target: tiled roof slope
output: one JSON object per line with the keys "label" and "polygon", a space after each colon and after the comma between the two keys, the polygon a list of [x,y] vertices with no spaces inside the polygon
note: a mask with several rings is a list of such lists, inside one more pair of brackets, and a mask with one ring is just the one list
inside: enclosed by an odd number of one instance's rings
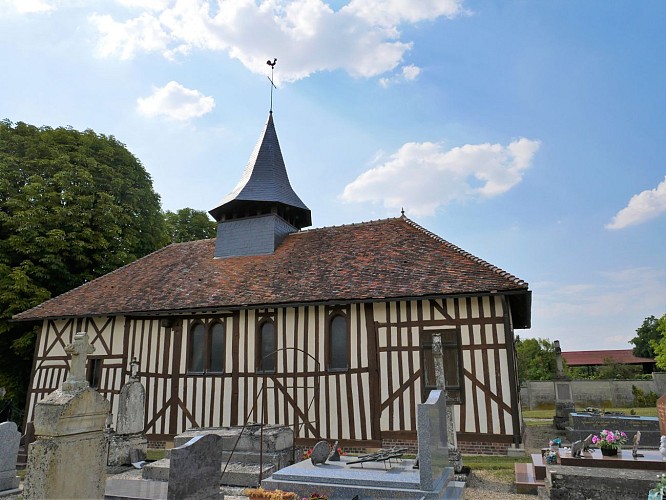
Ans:
{"label": "tiled roof slope", "polygon": [[566,362],[568,366],[588,366],[601,365],[605,364],[608,359],[613,359],[615,362],[623,364],[634,364],[653,363],[656,361],[651,358],[638,357],[634,355],[632,349],[624,350],[604,350],[582,351],[576,351],[562,352],[562,356]]}
{"label": "tiled roof slope", "polygon": [[206,308],[220,308],[259,305],[396,298],[501,291],[527,291],[527,283],[465,252],[434,235],[406,218],[395,218],[357,224],[316,229],[289,235],[273,254],[269,255],[213,259],[214,240],[205,240],[171,245],[14,317],[18,320],[123,313],[182,311]]}

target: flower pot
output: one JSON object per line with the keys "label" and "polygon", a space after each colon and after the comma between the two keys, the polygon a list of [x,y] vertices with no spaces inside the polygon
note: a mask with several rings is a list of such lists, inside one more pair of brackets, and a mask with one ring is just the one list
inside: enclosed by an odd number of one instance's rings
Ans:
{"label": "flower pot", "polygon": [[618,449],[616,448],[603,448],[602,446],[601,450],[602,456],[617,456],[618,454]]}

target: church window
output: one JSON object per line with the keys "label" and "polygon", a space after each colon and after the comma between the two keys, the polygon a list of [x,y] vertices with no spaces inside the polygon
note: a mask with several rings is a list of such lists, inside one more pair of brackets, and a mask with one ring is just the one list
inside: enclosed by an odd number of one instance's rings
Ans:
{"label": "church window", "polygon": [[328,340],[329,355],[328,358],[328,368],[332,370],[343,370],[349,368],[348,359],[348,334],[347,321],[346,317],[336,313],[331,320],[329,325]]}
{"label": "church window", "polygon": [[209,370],[212,372],[224,372],[225,334],[224,326],[220,322],[215,322],[210,326],[209,331],[210,340],[209,345]]}
{"label": "church window", "polygon": [[194,372],[204,372],[204,362],[205,340],[205,328],[203,324],[199,323],[195,323],[190,330],[190,346],[189,367],[189,371]]}
{"label": "church window", "polygon": [[273,323],[268,321],[261,324],[260,328],[260,332],[258,356],[259,357],[257,365],[260,372],[275,372],[276,366],[276,342],[275,327]]}
{"label": "church window", "polygon": [[442,351],[446,383],[447,399],[447,403],[452,403],[459,404],[464,402],[464,394],[462,380],[462,353],[459,347],[460,346],[458,329],[451,329],[447,330],[422,332],[421,337],[422,370],[423,374],[421,378],[422,382],[423,398],[425,400],[432,389],[436,389],[435,367],[432,346],[432,333],[438,333],[441,335],[442,345]]}
{"label": "church window", "polygon": [[96,389],[100,386],[102,362],[102,358],[88,357],[88,365],[87,369],[86,378],[91,388]]}
{"label": "church window", "polygon": [[223,324],[216,321],[207,325],[197,322],[190,327],[188,371],[193,373],[224,372],[225,344],[225,329]]}

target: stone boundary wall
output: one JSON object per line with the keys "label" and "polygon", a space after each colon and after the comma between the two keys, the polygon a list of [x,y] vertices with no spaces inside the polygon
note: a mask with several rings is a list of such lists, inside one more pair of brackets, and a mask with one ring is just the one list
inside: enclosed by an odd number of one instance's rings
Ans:
{"label": "stone boundary wall", "polygon": [[[661,396],[666,389],[666,373],[653,373],[653,380],[574,380],[570,382],[574,401],[577,407],[589,406],[601,407],[631,407],[633,403],[632,385],[646,392],[654,392]],[[535,409],[542,407],[554,407],[555,403],[554,381],[526,381],[521,386],[520,393],[521,403],[524,408]]]}

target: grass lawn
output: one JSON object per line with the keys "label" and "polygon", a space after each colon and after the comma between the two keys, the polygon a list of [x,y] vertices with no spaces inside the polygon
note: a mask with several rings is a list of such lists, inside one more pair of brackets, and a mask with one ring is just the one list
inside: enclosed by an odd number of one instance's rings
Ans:
{"label": "grass lawn", "polygon": [[471,468],[472,471],[484,470],[488,471],[501,482],[512,483],[515,478],[515,474],[514,463],[531,463],[531,458],[529,455],[517,457],[478,455],[463,455],[463,464]]}
{"label": "grass lawn", "polygon": [[[546,409],[530,410],[524,409],[522,413],[524,418],[531,418],[552,419],[555,414],[555,409]],[[651,408],[633,408],[637,416],[643,416],[656,417],[657,413],[656,406]],[[605,411],[616,411],[623,412],[630,417],[632,408],[605,408]],[[578,409],[582,411],[582,408]]]}

